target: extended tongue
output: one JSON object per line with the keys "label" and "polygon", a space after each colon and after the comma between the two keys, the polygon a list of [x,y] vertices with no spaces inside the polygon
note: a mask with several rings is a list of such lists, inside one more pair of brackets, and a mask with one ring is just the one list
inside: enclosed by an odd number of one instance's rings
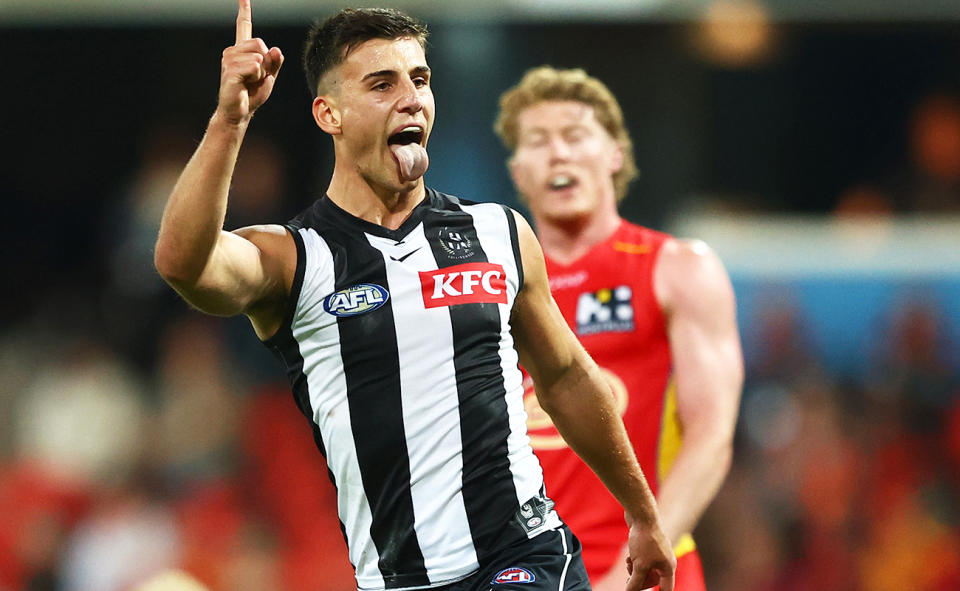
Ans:
{"label": "extended tongue", "polygon": [[429,164],[429,159],[426,151],[421,145],[414,143],[401,145],[397,144],[390,146],[393,153],[397,160],[399,166],[400,176],[403,181],[412,181],[421,177],[427,169]]}

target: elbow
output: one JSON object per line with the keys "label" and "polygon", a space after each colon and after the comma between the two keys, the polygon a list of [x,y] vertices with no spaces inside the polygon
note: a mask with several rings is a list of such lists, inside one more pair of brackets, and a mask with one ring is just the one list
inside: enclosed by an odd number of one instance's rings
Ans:
{"label": "elbow", "polygon": [[698,454],[709,461],[721,480],[725,479],[732,466],[734,453],[734,428],[717,428],[717,424],[711,426],[715,428],[691,429],[683,436],[683,447],[689,446],[693,449],[700,450]]}
{"label": "elbow", "polygon": [[729,472],[732,465],[733,457],[733,443],[732,438],[723,442],[717,451],[716,462],[720,476],[722,482],[725,479]]}
{"label": "elbow", "polygon": [[165,240],[161,237],[155,245],[154,252],[154,266],[160,276],[171,286],[182,285],[189,282],[192,275],[182,256],[178,255],[178,249]]}
{"label": "elbow", "polygon": [[726,478],[732,466],[734,454],[734,435],[732,430],[727,432],[725,429],[723,433],[716,433],[713,439],[712,448],[713,463],[715,467],[719,481],[722,483]]}

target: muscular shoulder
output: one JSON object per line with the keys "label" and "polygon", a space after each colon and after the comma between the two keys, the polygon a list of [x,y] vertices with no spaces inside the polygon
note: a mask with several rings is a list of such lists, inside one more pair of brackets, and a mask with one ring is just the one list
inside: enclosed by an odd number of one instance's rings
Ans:
{"label": "muscular shoulder", "polygon": [[252,301],[246,311],[259,335],[262,337],[271,335],[282,320],[293,283],[297,265],[297,248],[291,233],[282,225],[255,225],[234,230],[232,233],[248,241],[257,248],[264,275],[262,293]]}
{"label": "muscular shoulder", "polygon": [[661,248],[654,271],[654,287],[656,295],[662,309],[667,312],[685,304],[694,305],[707,299],[724,296],[731,291],[728,275],[718,255],[704,241],[687,239],[667,238]]}
{"label": "muscular shoulder", "polygon": [[275,224],[242,227],[232,232],[238,236],[245,239],[255,245],[260,251],[262,257],[273,259],[279,264],[296,264],[296,247],[290,232],[283,226]]}
{"label": "muscular shoulder", "polygon": [[256,244],[263,242],[266,246],[275,241],[280,242],[289,238],[289,233],[284,226],[276,224],[265,224],[244,227],[235,230],[232,232]]}

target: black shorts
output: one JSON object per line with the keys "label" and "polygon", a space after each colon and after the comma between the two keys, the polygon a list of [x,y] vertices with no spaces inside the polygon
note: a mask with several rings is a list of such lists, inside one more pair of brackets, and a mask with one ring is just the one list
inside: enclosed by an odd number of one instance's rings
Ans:
{"label": "black shorts", "polygon": [[476,574],[450,585],[437,588],[432,591],[587,591],[591,589],[581,555],[581,543],[564,524],[555,530],[548,531],[495,554]]}

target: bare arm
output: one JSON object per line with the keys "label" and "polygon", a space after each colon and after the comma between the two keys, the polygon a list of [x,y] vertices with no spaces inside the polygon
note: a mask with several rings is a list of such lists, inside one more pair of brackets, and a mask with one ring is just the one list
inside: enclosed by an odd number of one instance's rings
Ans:
{"label": "bare arm", "polygon": [[253,113],[270,95],[284,57],[278,48],[268,49],[261,39],[251,39],[252,29],[250,0],[239,0],[235,45],[223,51],[218,105],[202,141],[181,175],[165,207],[155,251],[155,264],[162,277],[190,303],[205,312],[220,315],[249,314],[261,336],[275,328],[279,315],[266,303],[280,301],[295,261],[295,248],[290,238],[281,227],[251,227],[232,233],[223,231],[228,191],[240,146]]}
{"label": "bare arm", "polygon": [[665,531],[674,543],[683,535],[691,532],[718,491],[730,468],[734,434],[744,373],[740,341],[736,323],[735,297],[728,276],[716,254],[702,242],[673,240],[664,245],[655,272],[654,286],[666,318],[677,389],[677,411],[684,442],[657,494]]}
{"label": "bare arm", "polygon": [[532,231],[523,218],[516,214],[524,270],[525,282],[515,304],[512,320],[514,334],[521,362],[533,377],[541,406],[551,417],[558,430],[571,447],[596,473],[624,508],[630,530],[628,571],[632,574],[626,588],[631,591],[650,587],[659,583],[664,591],[672,591],[675,562],[668,540],[661,529],[655,501],[634,454],[621,419],[615,409],[612,395],[598,368],[569,329],[550,293],[541,249]]}
{"label": "bare arm", "polygon": [[[702,242],[671,240],[664,244],[654,274],[654,285],[659,303],[665,315],[676,383],[677,411],[683,438],[682,445],[658,491],[658,503],[663,529],[675,548],[685,534],[691,533],[728,473],[732,458],[732,445],[744,372],[740,343],[735,316],[735,300],[732,287],[720,259]],[[596,591],[623,589],[622,577],[615,566],[595,586]],[[629,550],[625,546],[621,554],[625,558]]]}

